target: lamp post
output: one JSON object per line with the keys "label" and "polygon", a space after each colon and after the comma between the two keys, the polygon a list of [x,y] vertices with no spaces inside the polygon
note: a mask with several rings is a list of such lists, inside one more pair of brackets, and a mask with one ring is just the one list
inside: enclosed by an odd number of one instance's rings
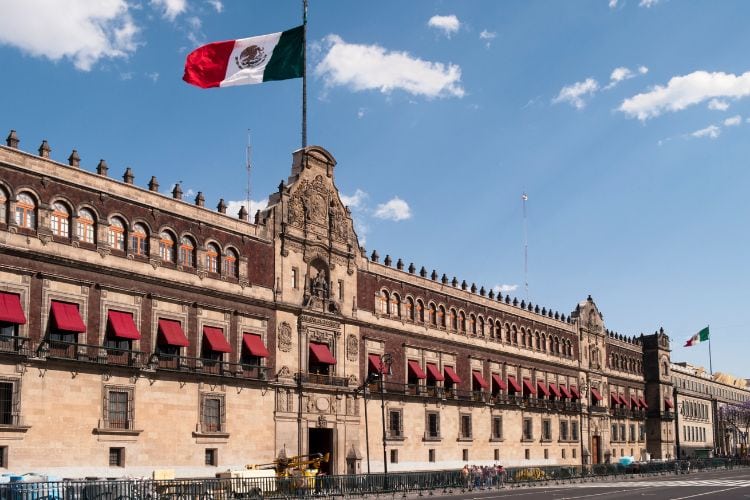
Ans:
{"label": "lamp post", "polygon": [[[581,405],[579,434],[581,450],[581,456],[582,468],[587,465],[586,460],[585,450],[583,438],[583,406]],[[589,390],[588,384],[584,382],[585,383],[580,384],[581,393],[584,395],[587,395]]]}
{"label": "lamp post", "polygon": [[386,441],[386,428],[384,394],[384,378],[386,374],[390,374],[390,370],[392,362],[392,354],[386,353],[380,356],[381,366],[380,386],[381,404],[382,428],[382,437],[384,468],[384,473],[388,472],[387,464]]}
{"label": "lamp post", "polygon": [[360,392],[363,394],[364,404],[365,423],[366,445],[367,469],[367,473],[370,474],[370,461],[369,438],[369,425],[367,405],[367,397],[369,385],[377,380],[380,376],[380,373],[369,373],[363,384],[355,390],[355,394]]}

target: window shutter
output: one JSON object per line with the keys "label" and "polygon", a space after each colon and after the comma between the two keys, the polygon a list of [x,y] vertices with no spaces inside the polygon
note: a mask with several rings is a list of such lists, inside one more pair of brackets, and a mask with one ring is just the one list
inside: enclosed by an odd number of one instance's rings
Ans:
{"label": "window shutter", "polygon": [[200,427],[202,432],[205,432],[206,423],[205,404],[206,396],[201,394],[199,410],[199,415]]}
{"label": "window shutter", "polygon": [[103,406],[103,419],[104,423],[103,427],[108,429],[109,425],[109,414],[110,410],[109,401],[109,397],[110,393],[109,389],[104,389]]}
{"label": "window shutter", "polygon": [[134,388],[127,391],[128,398],[127,401],[127,418],[126,429],[132,429],[135,427],[134,422]]}
{"label": "window shutter", "polygon": [[20,405],[21,401],[20,392],[19,382],[17,381],[12,384],[12,423],[15,425],[20,425]]}
{"label": "window shutter", "polygon": [[226,421],[226,408],[225,399],[223,395],[219,398],[220,414],[220,429],[221,431],[225,431]]}
{"label": "window shutter", "polygon": [[436,413],[436,429],[438,438],[441,434],[440,427],[440,417],[439,413]]}

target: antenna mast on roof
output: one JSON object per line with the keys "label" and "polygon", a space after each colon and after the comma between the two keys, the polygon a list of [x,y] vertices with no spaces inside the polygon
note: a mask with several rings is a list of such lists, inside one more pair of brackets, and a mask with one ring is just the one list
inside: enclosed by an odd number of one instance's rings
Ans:
{"label": "antenna mast on roof", "polygon": [[524,247],[524,278],[525,292],[527,303],[529,300],[529,294],[528,271],[528,244],[527,221],[526,203],[528,199],[528,196],[525,191],[522,194],[523,218],[523,225]]}
{"label": "antenna mast on roof", "polygon": [[246,158],[246,171],[247,179],[246,198],[247,210],[249,218],[252,222],[254,215],[250,213],[251,207],[250,203],[251,201],[251,150],[250,133],[250,129],[247,129],[247,135]]}

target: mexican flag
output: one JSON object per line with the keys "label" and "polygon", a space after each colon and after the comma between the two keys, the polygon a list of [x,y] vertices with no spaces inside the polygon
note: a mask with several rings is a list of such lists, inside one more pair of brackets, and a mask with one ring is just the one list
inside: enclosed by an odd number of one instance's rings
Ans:
{"label": "mexican flag", "polygon": [[701,342],[709,340],[709,327],[705,327],[705,328],[701,330],[687,341],[684,346],[685,347],[693,346]]}
{"label": "mexican flag", "polygon": [[187,56],[183,80],[193,85],[203,88],[220,87],[251,84],[303,77],[304,42],[304,26],[300,26],[287,31],[242,39],[211,43],[197,48]]}

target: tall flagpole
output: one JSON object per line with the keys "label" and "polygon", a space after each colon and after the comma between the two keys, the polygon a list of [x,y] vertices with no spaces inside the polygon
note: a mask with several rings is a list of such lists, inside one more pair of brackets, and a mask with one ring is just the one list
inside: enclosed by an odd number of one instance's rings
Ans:
{"label": "tall flagpole", "polygon": [[302,112],[302,148],[305,148],[307,144],[307,82],[306,59],[307,16],[308,0],[303,0],[303,67]]}
{"label": "tall flagpole", "polygon": [[524,279],[526,300],[529,301],[528,267],[528,240],[527,225],[526,202],[529,198],[524,190],[522,195],[523,215],[523,222],[524,244]]}
{"label": "tall flagpole", "polygon": [[709,346],[709,364],[711,378],[713,376],[712,365],[711,343],[710,325],[706,325],[709,331],[709,336],[708,340]]}

